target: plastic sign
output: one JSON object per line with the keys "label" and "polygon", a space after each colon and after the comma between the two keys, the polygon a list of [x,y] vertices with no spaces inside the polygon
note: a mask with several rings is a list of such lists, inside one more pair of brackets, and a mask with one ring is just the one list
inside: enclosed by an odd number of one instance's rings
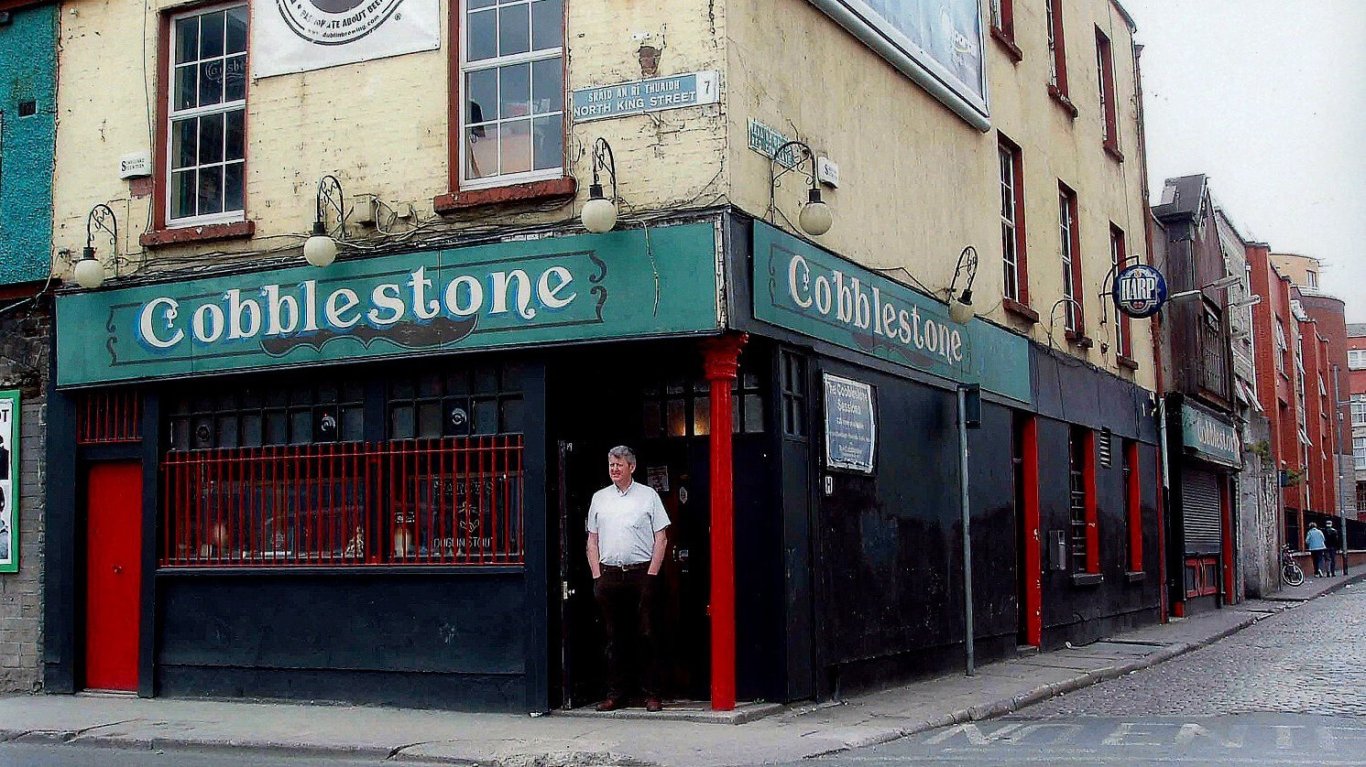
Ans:
{"label": "plastic sign", "polygon": [[1112,292],[1114,302],[1118,310],[1131,317],[1140,318],[1150,317],[1159,311],[1167,299],[1168,295],[1165,279],[1157,269],[1145,264],[1135,264],[1120,271],[1115,277]]}

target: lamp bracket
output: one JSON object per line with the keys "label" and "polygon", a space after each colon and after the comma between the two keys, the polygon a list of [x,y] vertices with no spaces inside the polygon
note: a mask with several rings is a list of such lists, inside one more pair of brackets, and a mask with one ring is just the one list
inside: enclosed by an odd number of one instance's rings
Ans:
{"label": "lamp bracket", "polygon": [[93,240],[96,232],[101,231],[109,235],[111,242],[111,254],[117,255],[118,238],[117,221],[114,213],[108,205],[101,203],[94,206],[90,211],[87,217],[87,228],[86,251],[93,252]]}
{"label": "lamp bracket", "polygon": [[592,154],[592,171],[593,175],[592,188],[601,191],[600,172],[605,171],[611,180],[612,192],[610,200],[615,203],[618,199],[616,174],[614,153],[609,143],[603,137],[598,137],[594,143]]}
{"label": "lamp bracket", "polygon": [[315,229],[321,227],[326,231],[326,220],[328,210],[335,211],[336,227],[338,231],[337,239],[345,241],[345,218],[344,195],[342,187],[338,179],[334,175],[328,174],[321,177],[317,186]]}

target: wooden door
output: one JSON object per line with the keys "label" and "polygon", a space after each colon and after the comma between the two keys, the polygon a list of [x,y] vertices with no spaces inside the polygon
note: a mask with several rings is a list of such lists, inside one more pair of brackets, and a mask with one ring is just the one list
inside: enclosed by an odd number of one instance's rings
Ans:
{"label": "wooden door", "polygon": [[85,655],[86,663],[85,688],[136,691],[138,684],[139,605],[141,546],[142,467],[138,462],[93,464],[87,477],[87,558]]}

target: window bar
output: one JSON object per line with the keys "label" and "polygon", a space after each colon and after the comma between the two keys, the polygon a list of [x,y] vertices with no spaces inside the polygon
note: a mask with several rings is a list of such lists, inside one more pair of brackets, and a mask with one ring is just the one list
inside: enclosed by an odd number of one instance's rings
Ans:
{"label": "window bar", "polygon": [[483,544],[485,513],[489,508],[485,478],[489,476],[490,438],[482,436],[478,438],[477,446],[479,462],[479,469],[476,481],[476,491],[477,505],[474,510],[478,517],[473,531],[474,541],[479,552],[479,562],[483,564],[488,562],[491,553]]}

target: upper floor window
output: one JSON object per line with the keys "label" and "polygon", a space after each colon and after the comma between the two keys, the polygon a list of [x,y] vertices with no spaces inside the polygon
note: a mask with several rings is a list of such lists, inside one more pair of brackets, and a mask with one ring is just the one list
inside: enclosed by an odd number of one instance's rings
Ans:
{"label": "upper floor window", "polygon": [[1067,83],[1066,59],[1061,8],[1062,0],[1044,0],[1049,68],[1049,85],[1057,95],[1065,98],[1068,92]]}
{"label": "upper floor window", "polygon": [[1002,136],[999,140],[998,148],[1000,171],[1001,206],[1000,210],[1003,275],[1003,296],[1023,304],[1029,304],[1027,265],[1024,231],[1023,176],[1021,152],[1020,148]]}
{"label": "upper floor window", "polygon": [[196,11],[171,18],[169,68],[165,75],[168,86],[167,124],[167,198],[164,202],[167,222],[178,227],[239,220],[243,217],[245,190],[245,124],[246,114],[248,9],[246,4]]}
{"label": "upper floor window", "polygon": [[[1132,347],[1130,317],[1122,312],[1116,312],[1116,352],[1119,357],[1129,359],[1133,358]],[[1113,273],[1117,274],[1124,267],[1126,259],[1124,232],[1112,223],[1110,230],[1110,247]]]}
{"label": "upper floor window", "polygon": [[459,135],[460,185],[466,189],[560,178],[564,173],[564,0],[461,0],[459,45],[460,69],[459,97],[463,105]]}
{"label": "upper floor window", "polygon": [[1355,394],[1350,397],[1351,409],[1351,421],[1353,426],[1366,426],[1366,394]]}
{"label": "upper floor window", "polygon": [[1063,309],[1064,315],[1064,327],[1069,334],[1081,334],[1083,326],[1080,250],[1077,222],[1078,207],[1075,193],[1065,185],[1059,184],[1059,221]]}
{"label": "upper floor window", "polygon": [[1366,469],[1366,437],[1353,437],[1354,469]]}
{"label": "upper floor window", "polygon": [[1097,27],[1096,35],[1097,74],[1098,78],[1103,146],[1112,153],[1117,153],[1119,148],[1114,66],[1110,41]]}
{"label": "upper floor window", "polygon": [[1275,362],[1276,370],[1281,373],[1285,373],[1287,368],[1286,358],[1288,354],[1288,348],[1287,337],[1283,326],[1279,319],[1273,319],[1273,328],[1277,351],[1275,355]]}
{"label": "upper floor window", "polygon": [[1013,17],[1013,0],[989,0],[990,21],[992,29],[998,32],[1008,40],[1014,40]]}
{"label": "upper floor window", "polygon": [[1349,368],[1354,370],[1359,369],[1366,369],[1366,349],[1361,350],[1349,350],[1348,355]]}

